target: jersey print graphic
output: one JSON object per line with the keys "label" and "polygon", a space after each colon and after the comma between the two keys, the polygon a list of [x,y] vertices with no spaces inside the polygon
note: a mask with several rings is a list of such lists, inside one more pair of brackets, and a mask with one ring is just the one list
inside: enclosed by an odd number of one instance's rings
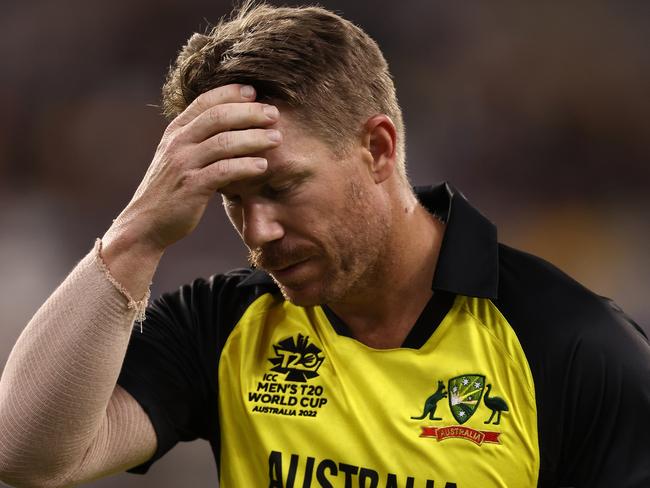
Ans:
{"label": "jersey print graphic", "polygon": [[450,379],[448,387],[451,393],[449,397],[449,405],[453,416],[459,424],[465,423],[474,413],[480,403],[486,378],[482,375],[465,375]]}
{"label": "jersey print graphic", "polygon": [[435,417],[436,407],[437,409],[437,403],[442,399],[448,396],[447,392],[445,390],[444,384],[442,381],[438,381],[438,387],[436,391],[430,396],[426,399],[423,410],[422,415],[417,417],[411,417],[411,419],[417,420],[421,420],[428,416],[428,420],[442,420],[442,417]]}
{"label": "jersey print graphic", "polygon": [[422,415],[409,417],[414,420],[445,421],[444,417],[435,415],[439,400],[447,397],[450,412],[459,425],[437,426],[422,426],[420,436],[424,438],[434,438],[439,441],[451,438],[465,439],[474,443],[479,446],[485,443],[501,444],[500,437],[501,432],[479,430],[463,426],[477,411],[483,398],[483,405],[492,411],[490,417],[482,423],[499,425],[502,412],[508,412],[508,406],[504,399],[490,394],[492,385],[485,382],[486,376],[479,374],[466,374],[451,378],[448,382],[448,391],[446,391],[443,381],[438,380],[438,389],[425,400]]}
{"label": "jersey print graphic", "polygon": [[489,424],[492,420],[496,413],[497,419],[493,422],[496,426],[500,423],[501,417],[501,413],[505,411],[506,412],[508,411],[508,407],[506,403],[502,398],[495,396],[490,396],[490,393],[492,385],[488,383],[484,401],[485,405],[493,411],[489,419],[483,423]]}
{"label": "jersey print graphic", "polygon": [[251,405],[251,412],[278,415],[289,417],[316,417],[321,409],[327,404],[328,400],[324,395],[325,390],[322,385],[314,384],[306,384],[308,380],[313,380],[319,376],[318,371],[325,359],[320,348],[310,341],[309,336],[299,335],[287,337],[272,346],[276,356],[267,359],[274,366],[257,381],[255,389],[248,392],[248,400]]}
{"label": "jersey print graphic", "polygon": [[295,340],[292,336],[285,339],[274,345],[276,357],[269,358],[270,362],[275,365],[270,371],[286,374],[285,381],[300,382],[304,382],[318,376],[317,372],[325,359],[321,355],[321,350],[312,343],[309,342],[309,336],[304,336],[300,333]]}

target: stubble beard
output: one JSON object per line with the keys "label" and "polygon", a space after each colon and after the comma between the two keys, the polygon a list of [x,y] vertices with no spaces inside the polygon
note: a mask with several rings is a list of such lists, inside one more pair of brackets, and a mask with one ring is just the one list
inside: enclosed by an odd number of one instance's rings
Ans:
{"label": "stubble beard", "polygon": [[[354,300],[355,296],[365,294],[370,287],[376,287],[387,279],[382,274],[382,261],[387,258],[390,235],[390,224],[388,216],[377,210],[353,182],[346,192],[348,197],[346,209],[331,225],[326,235],[314,236],[315,242],[311,248],[300,247],[286,250],[284,259],[298,259],[309,252],[316,253],[316,259],[322,260],[325,264],[326,268],[318,282],[311,280],[286,286],[271,275],[286,300],[296,305],[306,307]],[[281,259],[282,249],[278,247],[268,253],[262,249],[250,250],[249,261],[258,268],[265,268],[275,259]]]}

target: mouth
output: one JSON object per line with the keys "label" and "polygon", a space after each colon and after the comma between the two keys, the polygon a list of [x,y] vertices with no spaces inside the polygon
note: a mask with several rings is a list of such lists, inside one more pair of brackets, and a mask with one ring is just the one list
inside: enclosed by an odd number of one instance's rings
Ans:
{"label": "mouth", "polygon": [[267,271],[275,277],[279,281],[283,281],[289,279],[294,276],[306,265],[310,258],[306,258],[291,264],[284,266],[268,268]]}

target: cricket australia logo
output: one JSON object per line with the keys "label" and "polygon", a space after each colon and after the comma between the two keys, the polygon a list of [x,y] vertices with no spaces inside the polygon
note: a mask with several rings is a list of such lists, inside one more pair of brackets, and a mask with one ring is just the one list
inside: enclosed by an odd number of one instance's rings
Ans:
{"label": "cricket australia logo", "polygon": [[448,388],[451,393],[448,398],[451,412],[453,416],[459,424],[465,423],[475,412],[480,402],[482,396],[485,383],[485,377],[481,375],[464,375],[450,379]]}
{"label": "cricket australia logo", "polygon": [[439,401],[448,398],[449,411],[458,425],[436,426],[422,426],[420,437],[431,438],[441,441],[450,438],[466,439],[478,445],[485,443],[500,444],[500,432],[477,430],[463,425],[471,419],[482,404],[491,411],[489,418],[481,423],[499,425],[502,412],[508,412],[508,405],[504,399],[491,394],[492,384],[486,384],[486,376],[479,374],[467,374],[451,378],[448,382],[446,392],[443,381],[438,381],[438,389],[426,399],[421,416],[411,416],[412,420],[445,421],[444,413],[436,412]]}
{"label": "cricket australia logo", "polygon": [[286,374],[285,381],[304,383],[308,380],[318,376],[318,371],[325,358],[321,355],[322,351],[312,343],[309,342],[309,336],[304,336],[300,334],[296,337],[291,337],[284,339],[273,346],[276,356],[268,359],[274,366],[270,371]]}

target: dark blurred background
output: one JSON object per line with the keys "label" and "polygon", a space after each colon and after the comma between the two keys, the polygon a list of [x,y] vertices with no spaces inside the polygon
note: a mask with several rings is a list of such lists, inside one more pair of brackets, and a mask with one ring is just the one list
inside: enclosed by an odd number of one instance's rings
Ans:
{"label": "dark blurred background", "polygon": [[[501,241],[545,257],[600,294],[610,296],[648,329],[650,318],[647,296],[650,285],[650,193],[650,3],[643,1],[609,2],[367,1],[349,2],[321,0],[321,4],[357,23],[380,43],[392,69],[406,121],[410,174],[414,185],[449,180],[498,225]],[[164,74],[179,48],[195,29],[201,31],[230,10],[231,2],[199,0],[135,0],[116,2],[3,0],[0,25],[0,366],[29,318],[129,200],[144,173],[166,123],[156,107]],[[169,250],[154,280],[154,295],[196,278],[245,264],[243,247],[222,214],[217,198],[196,233]],[[209,446],[202,441],[178,446],[144,477],[123,474],[91,484],[96,487],[140,487],[217,486],[217,477]]]}

